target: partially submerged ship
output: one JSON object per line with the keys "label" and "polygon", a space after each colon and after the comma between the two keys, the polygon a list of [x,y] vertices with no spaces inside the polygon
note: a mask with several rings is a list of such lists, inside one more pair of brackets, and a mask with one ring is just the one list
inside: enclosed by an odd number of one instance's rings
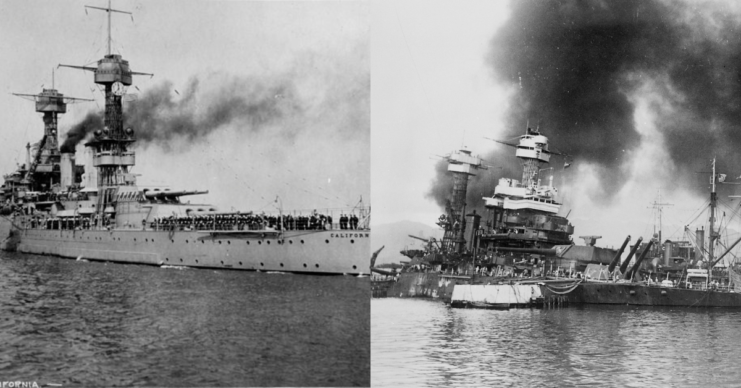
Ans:
{"label": "partially submerged ship", "polygon": [[[451,300],[451,306],[469,308],[501,308],[535,306],[562,306],[570,304],[609,304],[616,305],[741,308],[741,275],[735,258],[722,265],[723,261],[741,241],[741,237],[729,244],[720,243],[721,230],[716,228],[717,200],[716,186],[721,176],[715,172],[715,161],[713,161],[707,235],[704,226],[693,231],[685,227],[686,241],[665,240],[661,245],[661,232],[655,234],[644,244],[641,237],[631,248],[626,258],[620,262],[621,254],[631,240],[629,235],[609,265],[589,264],[579,279],[556,279],[528,280],[481,285],[471,284],[459,284],[455,286]],[[715,255],[716,247],[724,249],[720,255]]]}
{"label": "partially submerged ship", "polygon": [[372,270],[381,276],[394,277],[393,283],[378,278],[375,296],[417,296],[440,297],[449,302],[454,285],[549,276],[573,276],[585,270],[588,264],[609,264],[616,254],[615,250],[594,246],[599,236],[582,236],[587,245],[576,246],[571,237],[575,229],[565,216],[558,215],[562,204],[557,201],[558,190],[553,184],[553,177],[541,180],[541,172],[550,170],[541,166],[549,163],[552,155],[563,155],[549,150],[548,138],[537,129],[527,128],[517,143],[500,142],[516,149],[515,154],[523,163],[522,179],[501,178],[491,197],[483,198],[487,214],[466,213],[467,180],[479,170],[488,168],[483,161],[465,149],[453,152],[445,157],[454,183],[445,213],[438,219],[438,225],[445,231],[442,240],[428,239],[423,250],[403,250],[402,253],[411,259],[398,274],[376,268]]}
{"label": "partially submerged ship", "polygon": [[6,176],[0,191],[0,249],[81,259],[144,264],[326,274],[360,274],[368,272],[365,262],[370,252],[370,209],[360,205],[350,209],[334,209],[325,213],[315,211],[295,212],[279,210],[274,214],[235,211],[223,212],[211,205],[183,202],[181,198],[208,193],[202,190],[171,190],[167,188],[139,186],[131,169],[135,164],[136,131],[146,131],[148,128],[129,128],[124,125],[123,98],[135,75],[149,75],[131,71],[128,61],[110,51],[110,13],[119,11],[111,8],[109,2],[108,8],[88,7],[109,12],[108,53],[94,67],[61,65],[93,72],[95,83],[103,87],[105,94],[104,126],[96,130],[85,145],[91,153],[93,172],[75,164],[75,149],[59,148],[57,116],[66,112],[66,104],[74,100],[53,89],[45,89],[39,95],[25,95],[36,101],[36,111],[44,113],[44,134],[33,155],[28,144],[26,163]]}

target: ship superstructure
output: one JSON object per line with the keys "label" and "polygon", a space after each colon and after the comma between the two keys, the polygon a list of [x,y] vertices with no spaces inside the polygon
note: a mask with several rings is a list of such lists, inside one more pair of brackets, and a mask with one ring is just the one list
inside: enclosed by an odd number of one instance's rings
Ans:
{"label": "ship superstructure", "polygon": [[239,211],[222,212],[212,205],[181,202],[182,197],[209,193],[204,190],[172,190],[165,188],[138,186],[131,169],[135,164],[135,131],[148,129],[124,127],[123,98],[135,75],[151,75],[131,71],[128,61],[111,52],[110,26],[112,13],[129,13],[110,8],[110,0],[107,8],[86,6],[108,12],[108,52],[96,67],[59,65],[94,72],[94,83],[102,86],[105,96],[105,110],[102,128],[95,129],[90,140],[84,145],[90,150],[95,176],[94,184],[82,188],[82,169],[74,164],[74,146],[59,148],[57,137],[57,114],[65,112],[65,97],[53,89],[36,96],[37,111],[44,112],[45,132],[35,158],[6,179],[3,189],[4,215],[0,220],[0,248],[28,253],[49,254],[66,257],[144,264],[332,274],[359,274],[368,271],[363,264],[370,253],[370,211],[361,204],[351,209],[285,211],[280,209],[274,214]]}
{"label": "ship superstructure", "polygon": [[[17,96],[30,99],[35,102],[36,112],[43,113],[44,132],[41,140],[32,147],[30,143],[26,145],[26,163],[21,166],[14,172],[4,176],[4,182],[0,190],[0,204],[6,213],[10,210],[9,205],[26,196],[49,191],[60,191],[65,185],[70,186],[76,177],[80,177],[84,172],[84,168],[74,166],[74,153],[65,155],[61,154],[58,139],[58,115],[66,113],[67,104],[83,101],[93,101],[91,100],[65,96],[56,89],[52,80],[52,89],[44,89],[38,94],[29,94],[13,93]],[[66,181],[62,182],[63,177]]]}
{"label": "ship superstructure", "polygon": [[[482,198],[487,214],[477,214],[475,210],[467,213],[466,197],[468,180],[480,170],[489,168],[484,161],[467,150],[456,151],[444,157],[453,181],[453,185],[446,207],[446,213],[439,218],[438,225],[445,231],[442,241],[417,238],[427,243],[424,250],[410,249],[400,252],[411,259],[401,270],[395,283],[385,283],[379,279],[374,290],[374,296],[431,296],[449,299],[455,285],[463,283],[490,282],[492,278],[506,279],[516,277],[575,276],[591,264],[607,265],[619,254],[614,250],[594,246],[601,236],[589,235],[581,236],[587,245],[575,245],[571,237],[575,230],[566,217],[558,215],[561,205],[557,200],[558,189],[553,185],[552,175],[545,183],[541,178],[541,172],[553,169],[540,167],[549,163],[552,155],[566,156],[549,150],[547,137],[537,129],[527,128],[526,133],[519,137],[518,143],[500,142],[516,149],[515,155],[523,162],[522,180],[502,177],[494,188],[492,196]],[[371,269],[383,278],[397,274],[378,268]]]}
{"label": "ship superstructure", "polygon": [[[503,177],[499,180],[492,196],[483,198],[488,214],[484,229],[480,232],[480,246],[488,252],[489,260],[502,265],[510,265],[517,261],[508,260],[507,257],[513,258],[513,251],[535,256],[526,259],[537,260],[548,252],[539,252],[538,249],[550,249],[557,245],[566,246],[574,245],[571,236],[575,230],[566,217],[558,215],[561,205],[557,200],[558,189],[554,186],[552,174],[545,180],[540,177],[542,172],[554,169],[541,167],[549,163],[552,155],[564,155],[549,151],[548,138],[537,129],[527,128],[526,133],[519,137],[519,143],[498,142],[516,148],[515,156],[522,161],[523,168],[521,180]],[[594,241],[600,237],[587,236],[588,246],[594,246]],[[500,252],[509,252],[505,255],[497,254]]]}

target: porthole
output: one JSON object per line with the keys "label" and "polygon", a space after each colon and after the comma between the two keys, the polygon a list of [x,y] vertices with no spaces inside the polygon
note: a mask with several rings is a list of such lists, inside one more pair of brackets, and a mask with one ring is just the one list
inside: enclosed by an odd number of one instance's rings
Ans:
{"label": "porthole", "polygon": [[225,263],[222,261],[219,262],[223,265]]}
{"label": "porthole", "polygon": [[353,265],[353,268],[354,270],[358,268],[357,267],[356,265]]}
{"label": "porthole", "polygon": [[169,261],[169,258],[166,258],[166,261]]}
{"label": "porthole", "polygon": [[354,243],[354,240],[350,240],[351,243]]}
{"label": "porthole", "polygon": [[304,268],[307,268],[307,264],[305,262],[303,265]]}
{"label": "porthole", "polygon": [[301,240],[301,243],[304,244],[304,240]]}
{"label": "porthole", "polygon": [[228,241],[227,242],[230,246],[230,241]]}
{"label": "porthole", "polygon": [[315,267],[318,268],[319,268],[319,264],[315,264]]}
{"label": "porthole", "polygon": [[199,262],[196,258],[195,262],[198,263]]}
{"label": "porthole", "polygon": [[325,240],[325,244],[326,242],[328,245],[329,241],[330,240]]}
{"label": "porthole", "polygon": [[246,244],[248,245],[251,243],[248,241],[246,241]]}
{"label": "porthole", "polygon": [[220,239],[218,243],[221,244],[222,244],[222,242]]}
{"label": "porthole", "polygon": [[180,258],[180,262],[183,262],[183,260],[184,259]]}
{"label": "porthole", "polygon": [[264,266],[264,262],[263,264],[261,261],[260,266]]}
{"label": "porthole", "polygon": [[280,267],[284,267],[284,264],[282,263],[280,263]]}
{"label": "porthole", "polygon": [[259,243],[261,246],[262,241],[258,241],[258,245]]}
{"label": "porthole", "polygon": [[189,240],[185,240],[186,244],[189,243]]}
{"label": "porthole", "polygon": [[270,243],[270,241],[267,241],[268,246]]}
{"label": "porthole", "polygon": [[239,265],[242,265],[242,262],[240,260]]}
{"label": "porthole", "polygon": [[292,244],[292,240],[289,240],[289,244]]}

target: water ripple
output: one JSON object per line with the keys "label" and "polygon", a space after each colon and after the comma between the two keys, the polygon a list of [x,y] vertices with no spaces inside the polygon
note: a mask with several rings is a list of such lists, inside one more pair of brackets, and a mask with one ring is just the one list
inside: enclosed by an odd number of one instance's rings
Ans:
{"label": "water ripple", "polygon": [[0,261],[0,375],[6,380],[86,386],[243,386],[306,385],[339,386],[368,385],[370,380],[369,280],[349,277],[283,276],[240,271],[176,270],[154,267],[78,261],[38,256],[2,253]]}
{"label": "water ripple", "polygon": [[697,309],[616,307],[598,306],[552,310],[532,310],[528,309],[504,311],[450,309],[437,300],[374,299],[371,304],[372,336],[372,385],[381,387],[402,386],[429,387],[446,385],[459,387],[506,386],[550,387],[555,386],[606,386],[613,387],[737,385],[741,374],[735,363],[741,354],[735,340],[741,312],[721,309],[701,310]]}

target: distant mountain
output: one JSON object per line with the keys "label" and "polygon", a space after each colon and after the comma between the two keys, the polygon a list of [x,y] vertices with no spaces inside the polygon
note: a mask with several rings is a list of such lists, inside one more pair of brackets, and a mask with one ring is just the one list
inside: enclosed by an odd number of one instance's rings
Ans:
{"label": "distant mountain", "polygon": [[413,248],[421,249],[424,245],[424,242],[412,238],[407,235],[413,235],[424,238],[434,237],[441,240],[444,232],[438,228],[429,226],[418,222],[408,221],[398,221],[400,222],[372,226],[372,236],[371,247],[374,252],[382,246],[386,246],[377,258],[376,265],[384,263],[395,263],[410,260],[399,253],[402,249]]}

